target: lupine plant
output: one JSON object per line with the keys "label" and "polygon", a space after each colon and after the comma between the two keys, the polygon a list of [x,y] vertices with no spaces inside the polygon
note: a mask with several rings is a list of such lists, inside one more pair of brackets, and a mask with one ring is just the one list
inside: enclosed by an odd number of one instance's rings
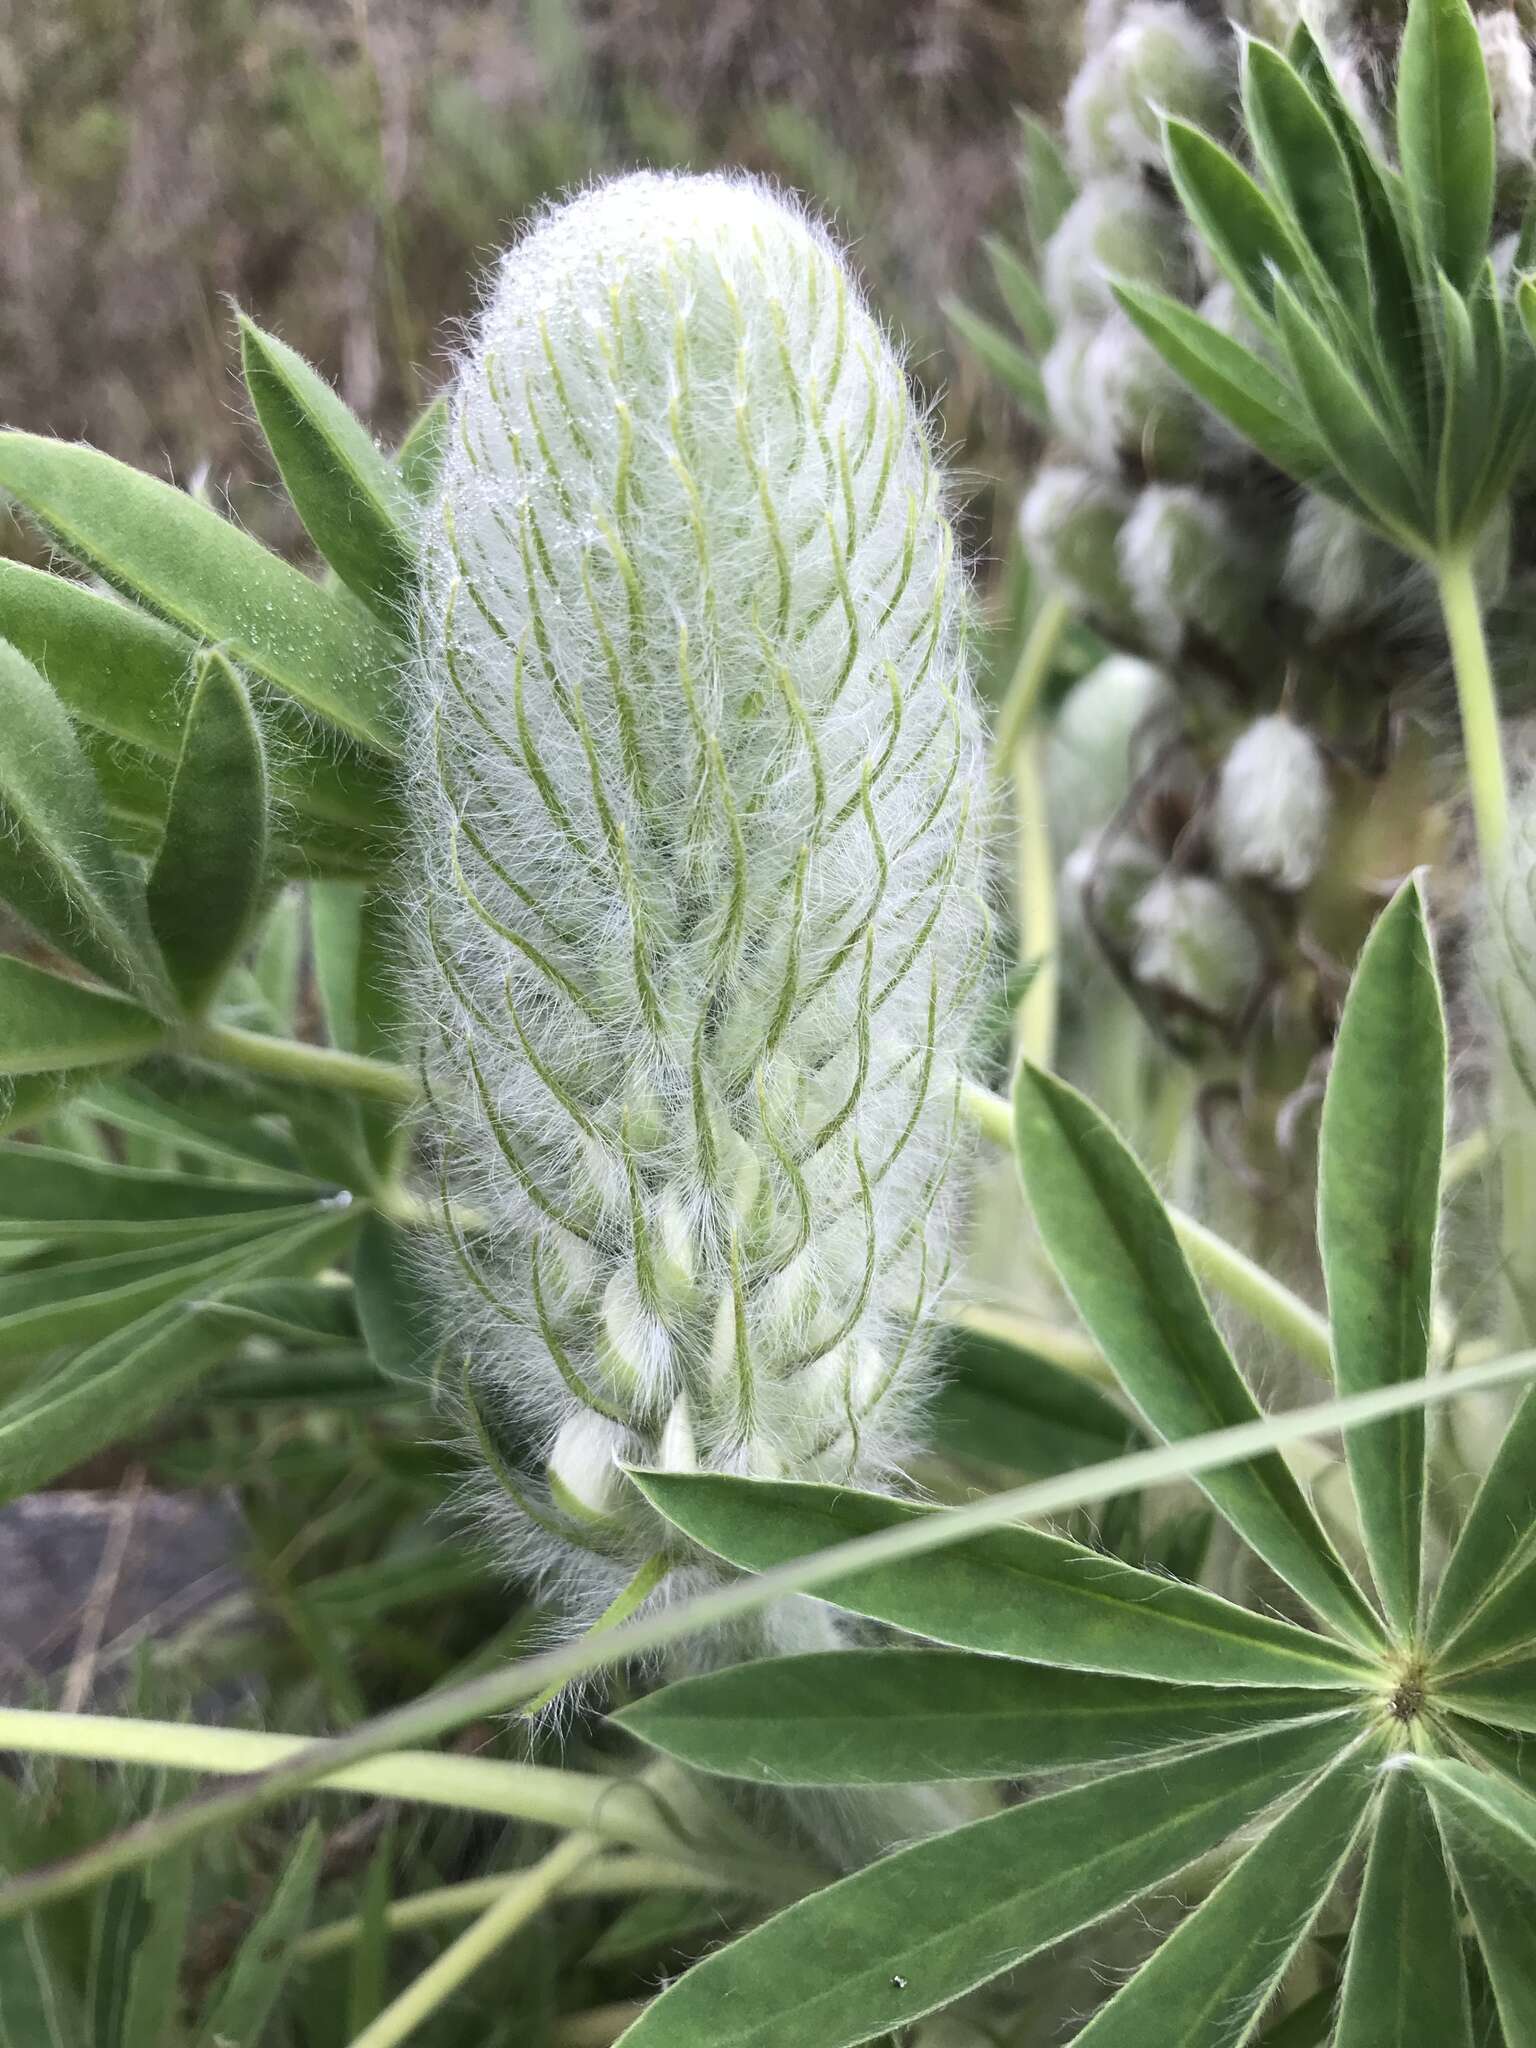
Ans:
{"label": "lupine plant", "polygon": [[[312,575],[266,552],[211,506],[80,446],[0,436],[0,484],[59,551],[57,574],[0,562],[0,889],[16,920],[0,983],[8,1139],[0,1150],[0,1488],[12,1499],[127,1446],[160,1483],[238,1483],[283,1654],[244,1720],[221,1726],[184,1652],[143,1659],[130,1712],[0,1708],[25,1795],[0,1801],[0,2024],[19,2043],[630,2043],[636,2048],[1177,2042],[1395,2048],[1536,2040],[1536,1793],[1530,1781],[1536,1352],[1514,1347],[1495,1253],[1457,1208],[1499,1148],[1478,1125],[1446,1144],[1465,1042],[1522,1020],[1521,924],[1500,919],[1503,1006],[1480,1011],[1467,960],[1477,892],[1447,809],[1443,860],[1372,893],[1344,872],[1314,1036],[1316,1301],[1159,1191],[1130,1141],[1201,1203],[1203,1127],[1141,1089],[1148,1052],[1076,1016],[1114,994],[1078,942],[1124,918],[1120,970],[1180,1058],[1211,1062],[1284,942],[1320,953],[1296,907],[1336,871],[1340,746],[1201,551],[1241,527],[1194,488],[1050,461],[1026,506],[1041,585],[986,764],[973,676],[1010,628],[982,638],[932,431],[835,244],[791,204],[746,180],[637,177],[584,193],[532,223],[499,268],[446,399],[390,454],[276,337],[240,322],[250,403],[319,560]],[[1396,147],[1336,54],[1250,41],[1240,125],[1225,42],[1174,6],[1132,8],[1072,95],[1073,148],[1117,151],[1121,188],[1069,207],[1062,161],[1031,131],[1037,189],[1056,193],[1051,288],[1139,322],[1226,425],[1170,394],[1189,450],[1223,448],[1229,499],[1413,557],[1443,595],[1492,909],[1522,870],[1498,819],[1501,713],[1478,621],[1490,534],[1519,556],[1518,464],[1536,358],[1482,256],[1488,74],[1462,0],[1415,0],[1396,70]],[[1233,276],[1238,342],[1163,289],[1196,249],[1176,198]],[[1102,837],[1055,890],[1048,805],[1075,786]],[[1015,794],[1017,912],[999,915],[988,850],[1000,785]],[[1218,721],[1204,692],[1229,627],[1228,666],[1253,652],[1251,716]],[[1044,332],[1030,271],[1004,254],[999,279]],[[1033,371],[973,318],[967,330],[1026,391]],[[1100,571],[1148,575],[1136,629]],[[324,1825],[343,1797],[368,1799],[369,1832]],[[1516,1099],[1473,1071],[1474,1120]],[[1283,1361],[1305,1404],[1260,1406]]]}

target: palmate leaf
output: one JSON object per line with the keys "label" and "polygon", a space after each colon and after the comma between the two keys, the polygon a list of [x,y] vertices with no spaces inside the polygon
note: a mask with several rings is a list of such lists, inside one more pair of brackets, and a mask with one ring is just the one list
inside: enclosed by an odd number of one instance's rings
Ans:
{"label": "palmate leaf", "polygon": [[1113,1911],[1200,1856],[1330,1760],[1345,1744],[1344,1723],[1328,1720],[1234,1740],[1046,1796],[895,1853],[783,1912],[689,1971],[622,2036],[622,2048],[842,2048],[891,2032]]}
{"label": "palmate leaf", "polygon": [[1017,253],[998,236],[983,237],[983,247],[1000,295],[1030,348],[1038,357],[1049,348],[1055,336],[1055,321],[1041,289],[1029,267]]}
{"label": "palmate leaf", "polygon": [[1330,1894],[1362,1826],[1371,1792],[1376,1756],[1364,1747],[1341,1758],[1268,1828],[1201,1905],[1075,2038],[1085,2048],[1145,2048],[1149,2043],[1188,2044],[1188,2048],[1237,2048],[1274,1994],[1310,1926]]}
{"label": "palmate leaf", "polygon": [[289,494],[311,539],[344,583],[393,630],[401,629],[412,572],[411,548],[406,531],[408,498],[396,471],[349,408],[297,352],[241,314],[239,322],[243,373],[256,413]]}
{"label": "palmate leaf", "polygon": [[148,883],[148,916],[183,1007],[194,1015],[204,1010],[248,940],[261,904],[266,872],[269,806],[265,750],[260,731],[239,679],[222,655],[212,651],[199,658],[162,840]]}
{"label": "palmate leaf", "polygon": [[397,751],[395,686],[402,642],[348,596],[321,587],[189,495],[87,447],[9,430],[0,435],[0,486],[68,553],[111,585],[175,626],[225,648],[231,657],[355,739],[386,752]]}
{"label": "palmate leaf", "polygon": [[[1016,1078],[1014,1098],[1015,1149],[1024,1189],[1046,1248],[1082,1319],[1140,1412],[1163,1437],[1174,1440],[1258,1418],[1260,1411],[1214,1324],[1155,1188],[1106,1120],[1078,1091],[1026,1063]],[[1331,1625],[1359,1644],[1379,1642],[1379,1623],[1337,1555],[1294,1477],[1277,1453],[1200,1480],[1213,1504],[1252,1547]]]}
{"label": "palmate leaf", "polygon": [[1020,112],[1021,142],[1018,166],[1032,248],[1037,257],[1056,230],[1076,195],[1076,186],[1055,135],[1035,114]]}
{"label": "palmate leaf", "polygon": [[1104,1763],[1124,1764],[1159,1751],[1209,1741],[1317,1713],[1327,1697],[1306,1689],[1211,1687],[1084,1674],[951,1651],[848,1649],[767,1660],[683,1679],[627,1707],[612,1717],[632,1734],[695,1768],[767,1784],[863,1785],[1009,1777]]}
{"label": "palmate leaf", "polygon": [[37,1356],[47,1351],[91,1342],[129,1324],[164,1302],[196,1289],[204,1280],[217,1281],[233,1251],[269,1231],[290,1227],[286,1219],[254,1231],[248,1221],[164,1246],[46,1265],[0,1277],[0,1362]]}
{"label": "palmate leaf", "polygon": [[190,1388],[239,1341],[242,1333],[204,1311],[222,1288],[276,1274],[305,1274],[323,1266],[344,1247],[360,1219],[322,1204],[322,1212],[231,1253],[218,1277],[200,1276],[197,1293],[168,1303],[73,1355],[67,1364],[0,1407],[0,1500],[13,1499],[48,1482],[106,1445],[136,1433]]}
{"label": "palmate leaf", "polygon": [[1360,1902],[1350,1941],[1335,2048],[1413,2048],[1430,2041],[1443,2048],[1472,2048],[1471,2017],[1457,1910],[1438,1832],[1422,1787],[1403,1769],[1388,1771],[1376,1818]]}
{"label": "palmate leaf", "polygon": [[[1445,1112],[1447,1034],[1419,884],[1410,880],[1378,918],[1362,952],[1343,1010],[1320,1124],[1319,1239],[1328,1294],[1336,1376],[1340,1392],[1353,1393],[1418,1377],[1426,1371]],[[1400,1636],[1412,1636],[1418,1619],[1425,1479],[1425,1424],[1420,1410],[1349,1433],[1345,1448],[1368,1555],[1388,1615]]]}
{"label": "palmate leaf", "polygon": [[379,1370],[397,1383],[418,1388],[431,1385],[444,1364],[445,1347],[434,1326],[433,1305],[418,1261],[403,1231],[376,1213],[368,1217],[360,1234],[352,1268],[358,1318],[370,1353]]}
{"label": "palmate leaf", "polygon": [[1428,279],[1441,269],[1459,291],[1470,292],[1487,253],[1493,212],[1496,148],[1490,89],[1477,26],[1467,0],[1411,0],[1398,63],[1396,102],[1397,146]]}
{"label": "palmate leaf", "polygon": [[[1347,1647],[1039,1530],[1012,1527],[958,1540],[928,1554],[854,1573],[818,1588],[821,1598],[949,1645],[1070,1668],[1219,1686],[1348,1687],[1360,1671]],[[931,1511],[844,1488],[701,1473],[635,1473],[634,1481],[661,1512],[688,1536],[742,1569],[760,1572],[848,1539],[901,1525]]]}
{"label": "palmate leaf", "polygon": [[150,936],[139,878],[113,849],[99,788],[60,703],[41,674],[10,644],[0,639],[0,691],[6,711],[0,723],[0,897],[54,947],[108,983],[156,1002],[164,991],[164,977]]}

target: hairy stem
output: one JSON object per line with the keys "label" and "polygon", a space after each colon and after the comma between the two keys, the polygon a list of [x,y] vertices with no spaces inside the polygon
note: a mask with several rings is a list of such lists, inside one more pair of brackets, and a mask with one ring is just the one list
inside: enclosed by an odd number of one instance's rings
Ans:
{"label": "hairy stem", "polygon": [[263,1034],[234,1026],[211,1023],[196,1026],[187,1043],[191,1052],[279,1080],[366,1097],[409,1109],[417,1102],[421,1090],[409,1069],[364,1056]]}

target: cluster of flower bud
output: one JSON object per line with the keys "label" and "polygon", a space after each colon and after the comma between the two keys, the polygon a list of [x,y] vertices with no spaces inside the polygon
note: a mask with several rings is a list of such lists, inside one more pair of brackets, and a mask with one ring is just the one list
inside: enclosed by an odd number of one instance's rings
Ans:
{"label": "cluster of flower bud", "polygon": [[1334,814],[1332,770],[1316,739],[1283,712],[1262,715],[1238,729],[1214,755],[1191,740],[1178,694],[1164,670],[1133,656],[1110,656],[1073,686],[1056,717],[1050,744],[1051,835],[1060,855],[1064,934],[1068,943],[1107,955],[1147,1008],[1165,1017],[1171,1041],[1195,1051],[1213,1034],[1229,1041],[1239,1033],[1266,984],[1275,919],[1262,913],[1303,897],[1323,866]]}
{"label": "cluster of flower bud", "polygon": [[[1422,573],[1335,502],[1287,484],[1194,397],[1119,308],[1111,285],[1122,278],[1172,295],[1257,354],[1265,344],[1181,207],[1164,159],[1163,119],[1187,120],[1251,163],[1238,86],[1243,35],[1284,43],[1298,15],[1292,0],[1228,0],[1226,19],[1191,0],[1090,0],[1084,60],[1064,106],[1065,155],[1077,192],[1038,254],[1042,291],[1055,331],[1039,362],[1051,442],[1021,506],[1020,533],[1028,559],[1110,643],[1162,682],[1128,723],[1106,711],[1099,744],[1119,744],[1115,816],[1080,815],[1068,836],[1057,832],[1067,933],[1089,936],[1146,1002],[1239,1031],[1277,962],[1323,859],[1334,809],[1332,748],[1358,763],[1382,760],[1383,701],[1419,685],[1433,698],[1445,657]],[[1479,13],[1498,134],[1501,225],[1516,226],[1535,184],[1536,104],[1531,39],[1508,7]],[[1344,3],[1308,16],[1346,97],[1389,154],[1394,53],[1380,26]],[[1485,601],[1529,608],[1536,564],[1513,563],[1509,526],[1494,524],[1477,565]],[[1062,716],[1073,721],[1077,699],[1128,706],[1137,694],[1112,662],[1077,687]],[[1156,733],[1158,746],[1129,746],[1128,732]]]}
{"label": "cluster of flower bud", "polygon": [[668,1537],[624,1474],[626,1464],[880,1483],[908,1453],[930,1379],[935,1305],[946,1283],[960,1182],[959,1086],[985,978],[984,781],[968,666],[969,602],[930,440],[895,355],[826,234],[794,207],[747,179],[639,175],[601,186],[544,215],[506,256],[458,378],[446,470],[425,527],[414,747],[419,972],[449,1231],[437,1286],[486,1458],[480,1496],[518,1565],[562,1577],[571,1607],[588,1613]]}

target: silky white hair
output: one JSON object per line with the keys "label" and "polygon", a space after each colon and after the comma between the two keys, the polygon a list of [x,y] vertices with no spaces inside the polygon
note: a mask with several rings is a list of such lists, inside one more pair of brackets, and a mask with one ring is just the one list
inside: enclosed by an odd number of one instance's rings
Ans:
{"label": "silky white hair", "polygon": [[619,1462],[877,1483],[900,1466],[932,1378],[933,1307],[947,1280],[960,1184],[959,1088],[985,975],[984,779],[968,648],[971,609],[933,446],[895,354],[822,227],[762,184],[742,177],[639,174],[603,184],[541,214],[503,259],[457,379],[445,471],[425,518],[412,740],[417,970],[450,1245],[433,1276],[485,1460],[476,1498],[518,1568],[553,1575],[578,1619],[593,1612],[665,1538]]}

